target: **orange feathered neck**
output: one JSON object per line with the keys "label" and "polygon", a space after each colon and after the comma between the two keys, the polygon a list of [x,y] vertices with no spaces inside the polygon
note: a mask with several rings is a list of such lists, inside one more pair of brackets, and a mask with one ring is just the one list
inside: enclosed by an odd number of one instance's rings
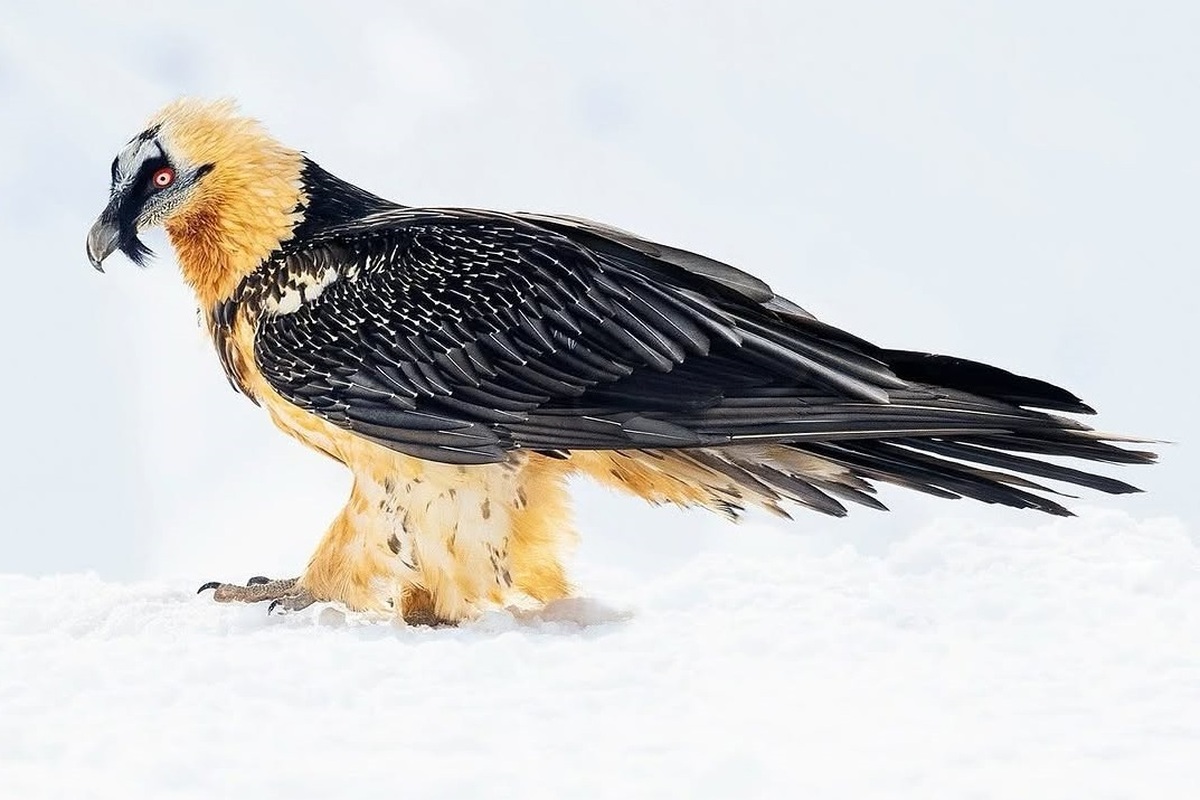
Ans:
{"label": "orange feathered neck", "polygon": [[273,139],[257,121],[238,115],[234,103],[182,100],[165,107],[150,123],[158,126],[171,151],[195,166],[213,165],[187,200],[163,222],[176,253],[184,278],[195,292],[202,309],[209,310],[232,294],[240,282],[284,241],[291,237],[305,199],[302,182],[303,156]]}

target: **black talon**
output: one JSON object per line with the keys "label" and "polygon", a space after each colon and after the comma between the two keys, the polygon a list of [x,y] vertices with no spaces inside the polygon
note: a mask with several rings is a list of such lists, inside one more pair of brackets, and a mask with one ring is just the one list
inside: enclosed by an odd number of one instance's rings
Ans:
{"label": "black talon", "polygon": [[246,583],[247,586],[270,583],[272,579],[259,575],[258,576],[254,576],[248,579]]}
{"label": "black talon", "polygon": [[207,590],[214,589],[218,588],[222,583],[215,581],[211,581],[204,584],[197,590],[197,594],[200,594]]}
{"label": "black talon", "polygon": [[270,615],[274,613],[276,608],[282,604],[284,598],[278,598],[271,601],[267,609],[267,615]]}

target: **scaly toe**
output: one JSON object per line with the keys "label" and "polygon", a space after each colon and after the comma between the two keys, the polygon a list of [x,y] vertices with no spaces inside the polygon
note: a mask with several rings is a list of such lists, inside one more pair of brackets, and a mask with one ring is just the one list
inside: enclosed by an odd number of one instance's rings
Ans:
{"label": "scaly toe", "polygon": [[304,589],[296,589],[297,578],[277,580],[261,580],[253,579],[245,585],[211,582],[204,584],[198,592],[214,589],[213,599],[218,602],[238,602],[249,603],[278,600],[307,593]]}
{"label": "scaly toe", "polygon": [[308,607],[316,602],[316,598],[306,590],[301,589],[292,594],[274,599],[268,607],[268,615],[277,611],[284,614],[299,611]]}

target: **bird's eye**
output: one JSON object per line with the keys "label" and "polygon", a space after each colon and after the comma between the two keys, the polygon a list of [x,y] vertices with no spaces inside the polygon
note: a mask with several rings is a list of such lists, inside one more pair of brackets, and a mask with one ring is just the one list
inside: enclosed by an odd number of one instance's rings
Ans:
{"label": "bird's eye", "polygon": [[171,185],[175,179],[175,171],[170,167],[163,167],[154,172],[151,178],[152,185],[157,189],[162,189]]}

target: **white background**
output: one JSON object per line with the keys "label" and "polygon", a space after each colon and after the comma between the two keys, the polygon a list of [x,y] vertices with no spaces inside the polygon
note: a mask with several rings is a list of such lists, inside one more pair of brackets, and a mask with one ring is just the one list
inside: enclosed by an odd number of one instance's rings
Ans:
{"label": "white background", "polygon": [[[1200,144],[1198,13],[1192,5],[1029,4],[1021,10],[976,4],[626,3],[354,4],[334,13],[317,3],[249,12],[242,4],[103,4],[7,9],[0,35],[0,234],[6,261],[0,335],[7,346],[0,409],[8,452],[0,485],[7,522],[0,569],[39,573],[87,569],[113,577],[296,569],[347,491],[339,470],[281,436],[226,385],[162,236],[156,266],[144,273],[115,256],[105,277],[92,273],[83,256],[84,235],[105,201],[110,158],[159,106],[177,95],[234,96],[281,137],[341,176],[400,202],[562,212],[588,216],[720,258],[754,272],[820,317],[884,344],[968,356],[1062,383],[1099,409],[1101,427],[1170,440],[1160,466],[1124,475],[1150,491],[1119,505],[1136,513],[1197,517],[1196,334]],[[699,529],[737,535],[703,515],[644,510],[634,502],[584,488],[579,494],[587,540],[638,531],[638,546]],[[1019,518],[1002,510],[946,504],[885,489],[893,517],[864,513],[841,523],[805,516],[792,530],[874,538],[942,513],[994,520]]]}
{"label": "white background", "polygon": [[[145,272],[114,256],[101,276],[84,259],[84,235],[106,200],[109,161],[154,110],[177,95],[234,96],[277,135],[345,179],[406,204],[478,206],[584,215],[744,267],[822,318],[887,346],[955,353],[1061,383],[1100,410],[1099,427],[1173,441],[1157,466],[1120,472],[1149,492],[1129,498],[1086,497],[1104,522],[1051,525],[1026,513],[882,490],[892,515],[860,510],[840,522],[804,514],[792,525],[757,517],[739,529],[703,513],[652,508],[594,487],[575,487],[583,542],[577,566],[584,594],[659,621],[640,641],[671,647],[672,630],[693,630],[700,673],[719,686],[732,676],[701,659],[705,625],[725,558],[751,562],[736,597],[774,597],[739,609],[759,621],[794,612],[814,625],[813,597],[769,576],[777,568],[798,580],[840,568],[834,553],[853,554],[845,584],[904,606],[908,584],[852,576],[930,535],[949,548],[957,532],[1002,563],[1045,564],[1030,580],[1073,574],[1064,586],[1089,586],[1104,573],[1070,573],[1071,564],[1109,564],[1119,572],[1150,563],[1184,571],[1181,585],[1148,581],[1161,620],[1196,588],[1196,478],[1197,222],[1200,211],[1200,12],[1195,4],[1023,3],[606,3],[63,3],[4,7],[0,36],[0,341],[3,345],[0,574],[96,573],[103,581],[173,581],[138,590],[80,580],[4,583],[6,614],[47,604],[60,586],[73,598],[100,596],[108,615],[159,603],[165,630],[219,614],[270,660],[270,624],[181,599],[201,580],[296,574],[349,487],[340,469],[275,432],[259,410],[228,389],[162,236],[150,237],[160,258]],[[1082,707],[1117,701],[1105,690],[1165,659],[1183,670],[1163,691],[1166,729],[1197,731],[1196,627],[1155,628],[1121,616],[1143,659],[1121,662]],[[1081,597],[1065,588],[1047,636],[1077,640]],[[1130,728],[1129,719],[1083,717],[1072,731],[1097,730],[1099,760]],[[692,622],[673,628],[651,598],[682,581]],[[825,619],[834,651],[865,646],[851,611]],[[1050,536],[1030,562],[1005,551],[996,531]],[[1039,764],[1019,748],[981,773],[993,768],[1020,784]],[[26,685],[28,706],[42,715],[64,685],[53,677]],[[421,642],[496,649],[488,626]],[[974,573],[951,573],[938,589],[943,603],[966,602]],[[974,664],[981,692],[1018,690],[982,659]],[[845,678],[864,731],[879,698]],[[1116,580],[1104,607],[1119,615],[1139,590]],[[796,650],[763,653],[776,679],[798,663]],[[989,595],[1002,608],[1030,588],[1018,577]],[[1011,641],[1035,673],[1042,662],[1018,625]],[[516,650],[525,659],[544,641],[518,625]],[[1164,754],[1147,734],[1124,743],[1151,760]],[[1089,617],[1082,629],[1103,639],[1114,617]],[[621,687],[643,672],[631,661],[610,673]],[[1062,662],[1064,674],[1097,653],[1081,647]],[[840,661],[817,642],[818,662],[838,673]],[[107,622],[61,634],[108,637]],[[929,758],[950,757],[937,738],[924,740]],[[668,715],[663,725],[693,730],[696,720]],[[44,763],[81,765],[51,747]],[[157,626],[138,627],[155,653]],[[1171,531],[1164,551],[1147,531]],[[743,719],[747,748],[760,728]],[[28,651],[52,660],[50,645]]]}

